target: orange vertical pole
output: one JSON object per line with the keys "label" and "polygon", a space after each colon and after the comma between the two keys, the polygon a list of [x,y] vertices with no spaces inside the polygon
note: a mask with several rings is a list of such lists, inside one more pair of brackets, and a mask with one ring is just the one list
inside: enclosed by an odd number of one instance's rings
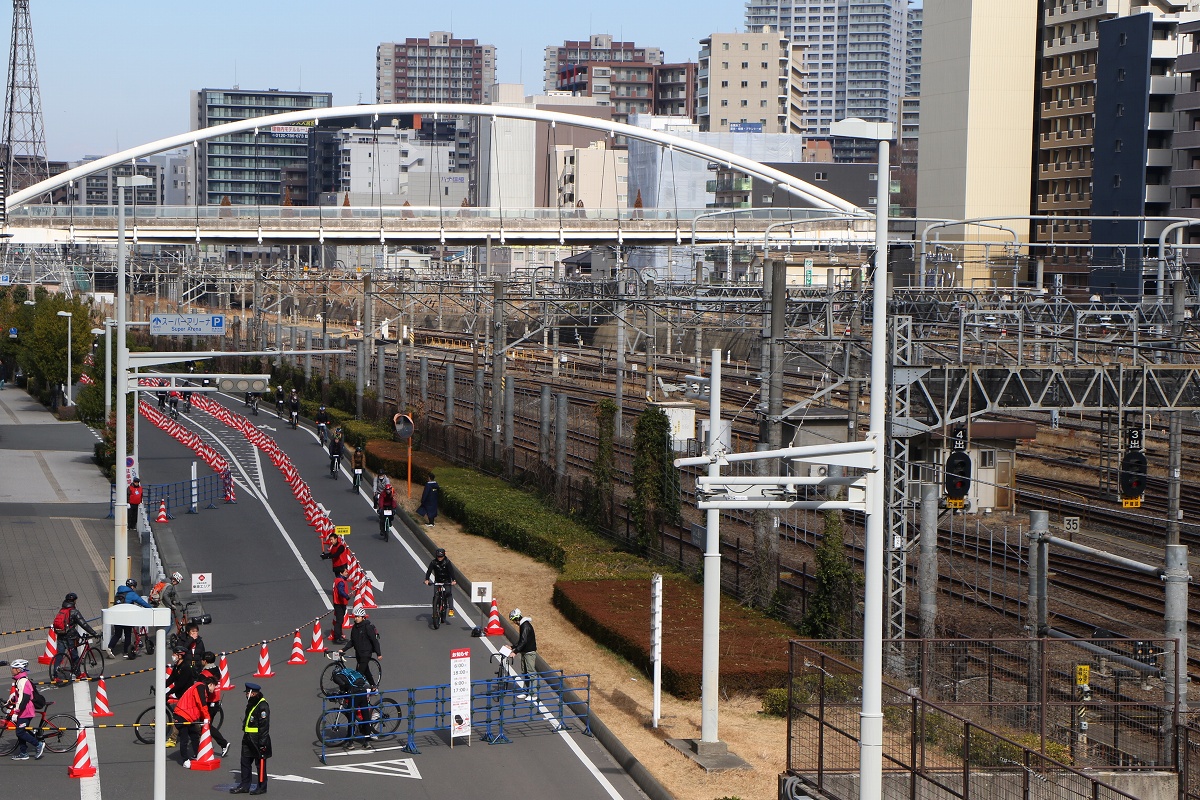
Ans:
{"label": "orange vertical pole", "polygon": [[408,498],[411,499],[412,493],[412,478],[411,455],[412,451],[411,442],[411,436],[408,441],[407,458],[407,486]]}

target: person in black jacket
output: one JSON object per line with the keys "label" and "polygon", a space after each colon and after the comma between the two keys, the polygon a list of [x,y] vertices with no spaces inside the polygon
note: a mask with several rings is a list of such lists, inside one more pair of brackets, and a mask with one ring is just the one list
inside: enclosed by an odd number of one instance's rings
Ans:
{"label": "person in black jacket", "polygon": [[[518,634],[518,639],[513,649],[515,654],[519,654],[521,661],[520,672],[526,675],[528,698],[536,703],[537,697],[537,649],[536,636],[531,617],[523,615],[518,607],[512,611],[509,616],[510,620],[519,625]],[[522,695],[522,700],[527,697]]]}
{"label": "person in black jacket", "polygon": [[365,676],[372,689],[376,688],[375,677],[370,673],[369,662],[373,655],[381,660],[382,658],[377,631],[374,625],[367,619],[365,608],[361,605],[356,605],[353,609],[354,622],[350,635],[350,641],[341,649],[342,654],[353,647],[355,652],[356,662],[356,670]]}
{"label": "person in black jacket", "polygon": [[79,633],[81,629],[94,639],[100,635],[93,629],[76,606],[78,598],[77,593],[71,592],[65,595],[59,612],[52,625],[57,635],[58,653],[69,653],[72,665],[78,666],[79,653],[78,649],[81,638]]}
{"label": "person in black jacket", "polygon": [[[261,685],[254,683],[246,683],[247,704],[243,720],[243,734],[239,783],[228,791],[232,794],[248,793],[252,795],[260,795],[267,793],[267,777],[266,760],[272,756],[272,750],[269,730],[270,724],[270,708],[261,691]],[[257,786],[251,791],[251,769],[253,765],[257,767]]]}
{"label": "person in black jacket", "polygon": [[426,520],[426,527],[432,527],[438,514],[439,494],[439,487],[432,473],[423,489],[417,513],[418,516]]}

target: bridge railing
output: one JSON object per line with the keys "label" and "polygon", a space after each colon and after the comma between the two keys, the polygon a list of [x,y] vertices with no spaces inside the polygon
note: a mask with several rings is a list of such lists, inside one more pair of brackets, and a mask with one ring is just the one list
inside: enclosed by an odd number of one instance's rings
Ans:
{"label": "bridge railing", "polygon": [[[400,206],[236,206],[147,206],[127,207],[126,214],[130,223],[154,221],[191,221],[254,220],[269,219],[335,222],[339,220],[403,220],[407,219],[476,220],[561,220],[565,222],[585,220],[669,221],[688,220],[712,213],[712,209],[620,208],[547,208]],[[9,220],[15,222],[22,220],[117,220],[117,208],[112,206],[24,205],[9,211]],[[728,225],[737,220],[777,221],[818,220],[832,215],[829,211],[799,208],[752,208],[721,217],[710,217],[700,220],[701,224]]]}

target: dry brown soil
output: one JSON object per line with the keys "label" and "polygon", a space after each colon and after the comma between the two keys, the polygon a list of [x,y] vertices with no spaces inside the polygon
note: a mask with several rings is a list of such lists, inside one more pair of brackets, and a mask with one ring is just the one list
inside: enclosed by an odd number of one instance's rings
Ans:
{"label": "dry brown soil", "polygon": [[785,769],[786,725],[782,719],[761,715],[761,700],[751,696],[722,697],[719,703],[718,735],[734,753],[750,764],[752,769],[710,774],[666,743],[667,738],[700,738],[700,702],[681,701],[663,692],[659,729],[650,727],[653,703],[651,681],[627,662],[594,643],[560,615],[550,601],[557,573],[553,568],[501,547],[484,538],[465,533],[454,521],[441,516],[429,532],[438,545],[446,548],[451,559],[470,579],[493,582],[493,593],[505,614],[514,606],[535,619],[540,655],[555,668],[573,674],[590,673],[592,709],[642,763],[679,800],[716,800],[723,797],[764,798],[777,796],[777,775]]}

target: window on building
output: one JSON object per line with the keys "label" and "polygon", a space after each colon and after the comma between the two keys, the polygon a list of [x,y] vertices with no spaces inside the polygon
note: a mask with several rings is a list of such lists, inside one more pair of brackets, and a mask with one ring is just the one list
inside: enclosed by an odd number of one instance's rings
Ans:
{"label": "window on building", "polygon": [[760,84],[760,88],[764,89],[768,88],[768,82],[766,81],[761,81]]}
{"label": "window on building", "polygon": [[723,108],[728,106],[728,99],[722,99],[720,104]]}
{"label": "window on building", "polygon": [[721,67],[724,71],[729,69],[729,62],[725,61],[721,62]]}
{"label": "window on building", "polygon": [[748,106],[748,102],[745,98],[740,101],[740,106],[742,107],[746,107]]}
{"label": "window on building", "polygon": [[764,99],[765,100],[760,100],[760,107],[764,108],[768,106],[767,105],[768,101]]}
{"label": "window on building", "polygon": [[1117,138],[1114,142],[1114,152],[1122,152],[1123,140]]}
{"label": "window on building", "polygon": [[1113,176],[1112,184],[1113,188],[1119,188],[1121,185],[1121,176],[1118,174]]}
{"label": "window on building", "polygon": [[723,44],[722,42],[722,50],[727,51],[729,50],[729,44],[728,42],[724,42]]}
{"label": "window on building", "polygon": [[769,62],[761,62],[761,68],[765,70],[769,68]]}
{"label": "window on building", "polygon": [[720,83],[721,88],[728,88],[728,81],[723,79]]}
{"label": "window on building", "polygon": [[742,45],[742,50],[744,51],[748,51],[749,49],[749,43],[747,42],[743,42]]}
{"label": "window on building", "polygon": [[748,69],[748,62],[741,62],[741,68],[744,69]]}

